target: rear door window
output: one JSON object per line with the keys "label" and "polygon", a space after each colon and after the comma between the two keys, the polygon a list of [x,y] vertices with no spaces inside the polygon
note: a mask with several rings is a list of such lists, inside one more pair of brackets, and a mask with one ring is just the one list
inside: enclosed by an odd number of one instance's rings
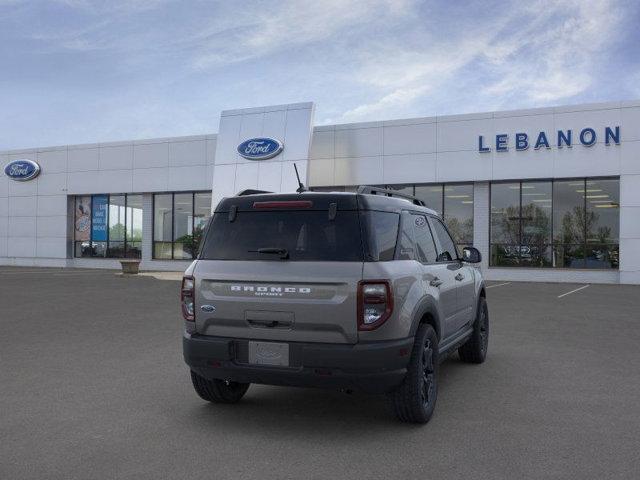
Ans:
{"label": "rear door window", "polygon": [[413,224],[415,235],[417,251],[417,257],[416,259],[423,263],[432,263],[436,262],[437,254],[436,248],[429,224],[425,215],[416,214],[412,214]]}
{"label": "rear door window", "polygon": [[431,217],[430,221],[434,234],[438,241],[437,252],[437,262],[448,262],[459,259],[455,244],[448,232],[440,220]]}
{"label": "rear door window", "polygon": [[399,260],[412,260],[416,259],[415,244],[415,240],[413,226],[413,215],[407,212],[404,212],[401,217],[401,226],[398,239],[398,247],[396,257]]}
{"label": "rear door window", "polygon": [[280,260],[283,255],[270,253],[259,253],[259,249],[273,249],[286,250],[289,261],[362,261],[363,255],[359,217],[357,211],[338,211],[335,219],[330,220],[327,211],[278,211],[238,212],[234,221],[230,223],[228,212],[218,212],[213,217],[199,258],[209,260]]}

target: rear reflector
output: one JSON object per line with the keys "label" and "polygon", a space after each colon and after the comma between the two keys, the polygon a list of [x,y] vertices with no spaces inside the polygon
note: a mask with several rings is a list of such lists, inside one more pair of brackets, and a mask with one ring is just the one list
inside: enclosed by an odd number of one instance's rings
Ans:
{"label": "rear reflector", "polygon": [[253,202],[253,209],[263,209],[286,208],[310,208],[314,205],[312,201],[304,201],[301,200],[297,201],[275,201]]}

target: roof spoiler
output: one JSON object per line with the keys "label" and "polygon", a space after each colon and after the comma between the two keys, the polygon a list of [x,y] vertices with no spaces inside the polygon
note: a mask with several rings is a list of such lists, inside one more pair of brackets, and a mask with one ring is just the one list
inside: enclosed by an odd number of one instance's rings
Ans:
{"label": "roof spoiler", "polygon": [[403,193],[400,193],[394,190],[370,186],[359,186],[356,193],[360,194],[381,195],[391,197],[395,197],[402,198],[408,200],[414,204],[419,206],[426,207],[426,203],[422,200],[414,196]]}
{"label": "roof spoiler", "polygon": [[268,191],[253,189],[246,189],[239,192],[238,192],[236,196],[243,196],[261,194],[266,194],[275,193],[273,192]]}

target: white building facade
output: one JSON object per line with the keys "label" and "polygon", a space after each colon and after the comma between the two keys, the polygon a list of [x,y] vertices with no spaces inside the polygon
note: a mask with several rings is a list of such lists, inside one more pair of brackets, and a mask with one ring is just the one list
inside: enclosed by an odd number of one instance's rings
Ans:
{"label": "white building facade", "polygon": [[195,254],[205,222],[219,199],[247,188],[290,192],[298,187],[293,166],[297,166],[303,181],[311,188],[349,190],[358,185],[379,185],[416,195],[441,214],[460,245],[472,244],[483,253],[482,270],[488,279],[640,284],[640,100],[610,103],[335,125],[314,126],[314,104],[305,103],[227,111],[221,114],[218,134],[32,149],[0,152],[0,265],[119,268],[118,258],[141,258],[143,269],[183,271]]}

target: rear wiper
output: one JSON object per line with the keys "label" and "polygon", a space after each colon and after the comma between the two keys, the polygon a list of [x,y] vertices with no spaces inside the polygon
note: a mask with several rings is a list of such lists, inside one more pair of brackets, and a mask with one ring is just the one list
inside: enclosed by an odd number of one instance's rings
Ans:
{"label": "rear wiper", "polygon": [[267,247],[263,248],[260,248],[256,250],[250,250],[248,251],[252,253],[271,254],[275,254],[280,255],[281,260],[282,259],[288,259],[289,257],[289,253],[287,249],[274,247]]}

